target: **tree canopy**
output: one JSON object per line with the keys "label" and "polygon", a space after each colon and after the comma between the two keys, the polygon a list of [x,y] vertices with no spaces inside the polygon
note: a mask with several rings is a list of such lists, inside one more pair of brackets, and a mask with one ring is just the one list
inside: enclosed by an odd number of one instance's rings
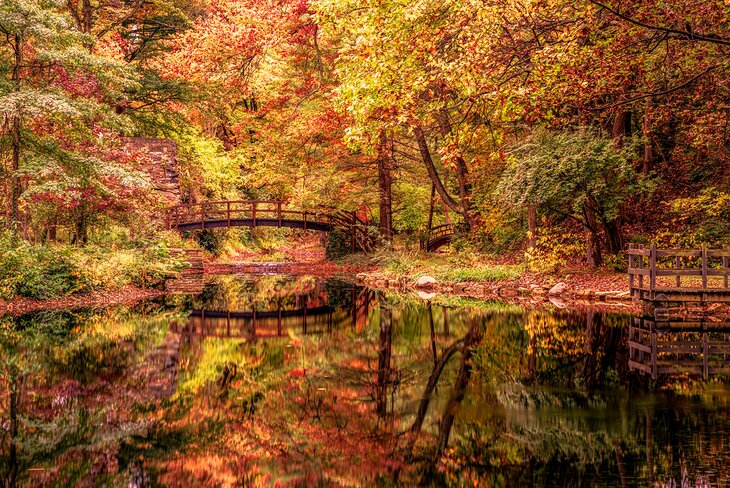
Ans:
{"label": "tree canopy", "polygon": [[[123,136],[166,137],[177,142],[184,201],[229,198],[278,198],[309,207],[325,204],[372,213],[380,222],[380,235],[386,240],[425,231],[428,224],[461,223],[470,244],[485,251],[520,250],[526,243],[525,214],[537,211],[543,226],[568,234],[586,229],[587,257],[618,252],[627,239],[683,241],[671,232],[677,222],[688,222],[675,202],[701,202],[709,194],[722,201],[728,194],[728,11],[723,1],[689,2],[562,0],[527,2],[520,0],[433,2],[322,0],[245,1],[163,0],[152,2],[10,0],[0,8],[0,101],[5,223],[30,239],[65,239],[84,244],[90,232],[110,224],[127,226],[136,218],[147,219],[156,204],[149,177],[139,171],[146,156],[123,150]],[[727,236],[688,229],[686,243],[726,244]],[[703,229],[708,215],[695,215],[694,226]]]}

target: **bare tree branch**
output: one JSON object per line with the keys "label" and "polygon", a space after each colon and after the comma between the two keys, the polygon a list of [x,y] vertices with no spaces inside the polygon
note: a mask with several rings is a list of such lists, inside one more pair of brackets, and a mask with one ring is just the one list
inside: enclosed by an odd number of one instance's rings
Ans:
{"label": "bare tree branch", "polygon": [[730,46],[730,39],[726,39],[714,34],[701,34],[696,32],[688,26],[688,28],[683,30],[674,28],[652,25],[635,19],[597,0],[588,0],[588,2],[608,12],[625,21],[637,26],[651,30],[659,31],[679,36],[679,38],[687,40],[693,40],[728,46]]}

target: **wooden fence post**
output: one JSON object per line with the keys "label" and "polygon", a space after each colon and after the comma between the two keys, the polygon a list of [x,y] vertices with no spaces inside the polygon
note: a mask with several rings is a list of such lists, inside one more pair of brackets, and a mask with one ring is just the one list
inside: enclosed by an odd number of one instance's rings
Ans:
{"label": "wooden fence post", "polygon": [[634,244],[630,243],[628,246],[628,266],[629,282],[630,292],[631,296],[635,296],[635,290],[634,292],[635,284],[635,275],[633,274],[634,262],[634,255],[631,253],[634,248]]}
{"label": "wooden fence post", "polygon": [[256,227],[257,222],[256,209],[256,201],[252,202],[252,211],[253,227]]}
{"label": "wooden fence post", "polygon": [[651,371],[652,379],[655,380],[657,379],[658,368],[657,367],[657,333],[654,329],[653,324],[650,329],[651,339]]}
{"label": "wooden fence post", "polygon": [[656,244],[652,244],[650,250],[650,289],[652,292],[652,296],[656,286],[656,253],[657,255],[656,248]]}
{"label": "wooden fence post", "polygon": [[204,230],[205,226],[205,211],[206,203],[202,203],[201,206],[201,230]]}
{"label": "wooden fence post", "polygon": [[282,216],[281,201],[277,201],[277,209],[278,223],[278,227],[281,227],[282,225]]}
{"label": "wooden fence post", "polygon": [[[641,297],[641,290],[643,289],[644,283],[644,277],[643,273],[640,273],[638,278],[639,284],[639,291],[638,295],[640,299]],[[639,260],[639,264],[638,269],[643,271],[644,267],[644,258],[643,254],[638,255]],[[643,244],[638,247],[642,252],[644,249]]]}
{"label": "wooden fence post", "polygon": [[702,256],[702,288],[707,290],[708,284],[708,269],[707,250],[706,245],[703,245],[701,250]]}
{"label": "wooden fence post", "polygon": [[231,218],[230,214],[231,208],[231,202],[227,200],[226,205],[227,225],[229,228],[231,225]]}
{"label": "wooden fence post", "polygon": [[[679,270],[680,266],[680,257],[678,254],[675,258],[675,269]],[[681,278],[679,274],[677,274],[676,279],[676,286],[677,288],[681,288]]]}

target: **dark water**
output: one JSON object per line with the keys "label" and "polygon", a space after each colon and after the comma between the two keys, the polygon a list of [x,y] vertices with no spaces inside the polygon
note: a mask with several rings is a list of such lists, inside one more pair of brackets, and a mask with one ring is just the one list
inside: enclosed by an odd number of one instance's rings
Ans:
{"label": "dark water", "polygon": [[384,295],[338,281],[270,276],[257,278],[223,277],[208,286],[202,296],[180,296],[130,307],[49,312],[17,317],[0,317],[0,471],[6,485],[33,486],[358,486],[385,485],[730,487],[730,379],[730,334],[704,323],[680,330],[622,315],[554,310],[527,310],[506,304]]}

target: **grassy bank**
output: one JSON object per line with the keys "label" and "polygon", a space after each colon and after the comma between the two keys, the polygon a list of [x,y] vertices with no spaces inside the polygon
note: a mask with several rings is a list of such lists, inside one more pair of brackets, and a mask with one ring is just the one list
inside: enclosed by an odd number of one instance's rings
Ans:
{"label": "grassy bank", "polygon": [[136,240],[93,242],[83,247],[55,243],[31,244],[7,233],[0,235],[0,299],[10,301],[16,298],[51,299],[72,295],[103,291],[114,292],[128,287],[147,288],[161,288],[166,280],[184,268],[188,264],[171,256],[167,248],[175,245],[174,236],[161,235],[153,240]]}
{"label": "grassy bank", "polygon": [[626,275],[610,267],[592,268],[567,267],[545,270],[530,269],[523,263],[501,259],[489,255],[472,252],[431,254],[412,251],[379,251],[375,253],[351,255],[338,260],[339,263],[368,269],[370,273],[384,279],[406,284],[414,284],[421,276],[431,276],[443,285],[480,284],[489,290],[504,286],[515,289],[524,288],[536,288],[547,289],[560,282],[567,283],[569,290],[610,291],[624,291],[628,289]]}
{"label": "grassy bank", "polygon": [[417,280],[420,276],[429,275],[440,281],[465,282],[500,281],[519,279],[526,271],[524,265],[499,263],[483,255],[473,254],[430,254],[412,251],[379,251],[371,254],[360,254],[345,256],[340,261],[345,264],[356,264],[364,268],[374,268],[386,275],[408,280]]}

